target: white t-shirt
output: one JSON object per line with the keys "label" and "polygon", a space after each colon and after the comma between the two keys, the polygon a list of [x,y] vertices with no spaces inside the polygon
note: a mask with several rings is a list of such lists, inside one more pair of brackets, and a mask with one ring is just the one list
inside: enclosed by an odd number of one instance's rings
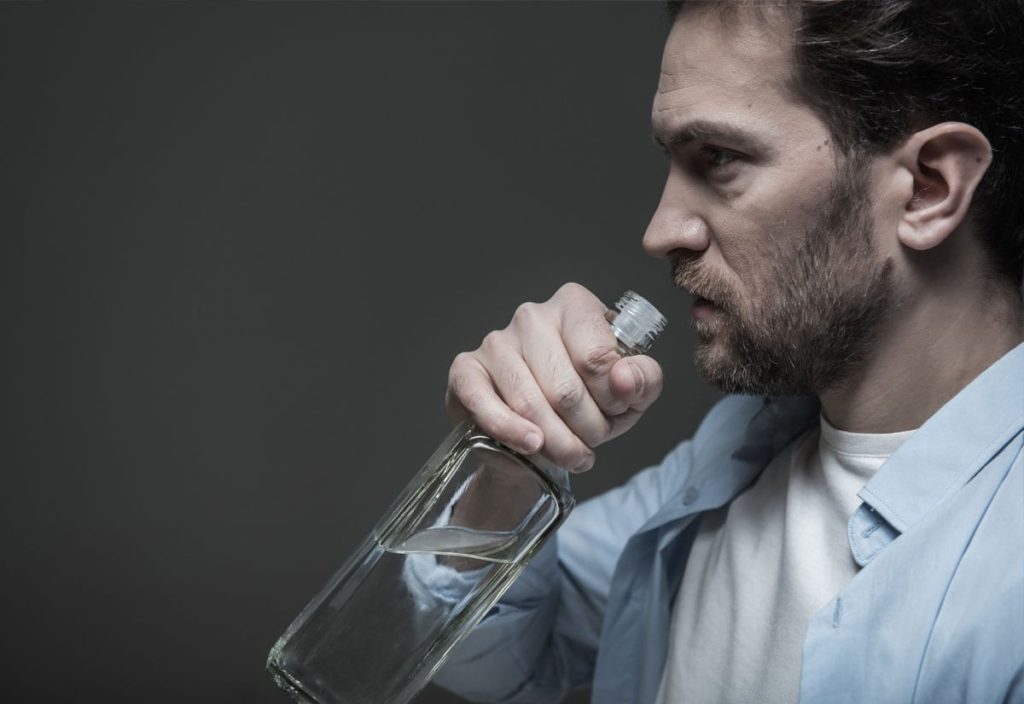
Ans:
{"label": "white t-shirt", "polygon": [[850,433],[833,428],[822,416],[819,426],[800,437],[774,458],[754,484],[732,502],[703,516],[673,608],[669,648],[657,704],[758,703],[768,704],[798,702],[802,645],[810,618],[833,599],[860,569],[852,557],[847,536],[848,519],[861,503],[856,494],[884,462],[914,431],[880,434]]}

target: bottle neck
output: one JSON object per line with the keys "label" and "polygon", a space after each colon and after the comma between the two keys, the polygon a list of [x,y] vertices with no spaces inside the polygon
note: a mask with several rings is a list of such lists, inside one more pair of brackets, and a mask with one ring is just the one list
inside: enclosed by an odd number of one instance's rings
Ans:
{"label": "bottle neck", "polygon": [[617,349],[620,355],[624,357],[638,355],[643,353],[642,351],[629,345],[617,336]]}

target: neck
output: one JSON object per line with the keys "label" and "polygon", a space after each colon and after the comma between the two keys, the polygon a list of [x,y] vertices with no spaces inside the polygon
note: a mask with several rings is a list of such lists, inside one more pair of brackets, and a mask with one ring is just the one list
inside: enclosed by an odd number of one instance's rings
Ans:
{"label": "neck", "polygon": [[974,292],[952,287],[943,294],[916,302],[903,309],[883,332],[865,362],[854,376],[819,396],[825,417],[835,427],[852,432],[885,433],[916,429],[962,389],[997,360],[1024,340],[1024,313],[1018,291],[1005,291],[995,295],[976,286]]}

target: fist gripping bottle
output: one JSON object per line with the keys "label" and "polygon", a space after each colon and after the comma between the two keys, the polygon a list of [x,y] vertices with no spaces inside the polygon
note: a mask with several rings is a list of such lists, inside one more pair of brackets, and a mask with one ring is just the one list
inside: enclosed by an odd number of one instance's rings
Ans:
{"label": "fist gripping bottle", "polygon": [[[359,548],[290,625],[271,650],[266,667],[276,683],[303,704],[406,704],[430,681],[456,643],[480,621],[575,506],[566,471],[537,456],[527,457],[501,444],[467,422],[456,427],[415,476]],[[610,322],[622,355],[645,353],[666,324],[665,318],[646,300],[629,290],[616,304],[618,312]]]}

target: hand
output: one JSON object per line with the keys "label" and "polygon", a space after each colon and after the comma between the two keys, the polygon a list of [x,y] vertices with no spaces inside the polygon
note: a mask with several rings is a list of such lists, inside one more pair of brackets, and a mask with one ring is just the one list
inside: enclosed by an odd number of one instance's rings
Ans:
{"label": "hand", "polygon": [[455,420],[469,419],[498,441],[525,454],[540,453],[555,464],[573,471],[584,471],[594,466],[593,448],[629,430],[660,394],[663,380],[660,364],[648,356],[621,357],[609,321],[608,310],[589,290],[575,283],[564,284],[546,303],[526,303],[518,307],[508,327],[489,333],[475,351],[459,353],[450,367],[446,403],[447,413]]}

